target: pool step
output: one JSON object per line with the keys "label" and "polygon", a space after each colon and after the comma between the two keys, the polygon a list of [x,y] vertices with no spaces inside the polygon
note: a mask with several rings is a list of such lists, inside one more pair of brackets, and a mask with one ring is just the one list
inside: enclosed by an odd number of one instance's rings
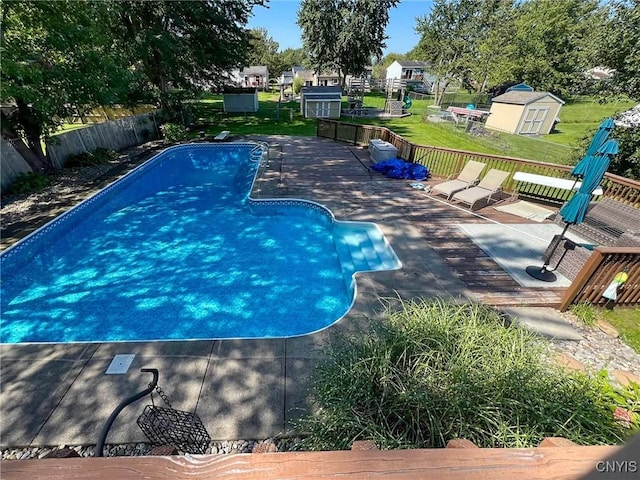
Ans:
{"label": "pool step", "polygon": [[389,246],[380,230],[373,224],[350,222],[343,224],[337,225],[335,232],[335,243],[344,273],[350,275],[357,271],[369,271],[392,270],[400,267],[400,263],[395,253]]}

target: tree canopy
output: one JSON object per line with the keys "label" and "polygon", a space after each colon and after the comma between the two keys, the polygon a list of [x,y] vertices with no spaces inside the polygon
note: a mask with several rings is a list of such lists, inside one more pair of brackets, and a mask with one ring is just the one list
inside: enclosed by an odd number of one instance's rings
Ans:
{"label": "tree canopy", "polygon": [[586,80],[586,72],[595,62],[593,43],[606,21],[603,9],[596,0],[528,0],[520,2],[513,0],[435,0],[431,12],[418,20],[417,30],[421,36],[419,44],[414,53],[432,65],[433,71],[445,81],[473,85],[479,93],[488,86],[511,80],[527,83],[540,90],[547,90],[559,95],[567,95],[580,89]]}
{"label": "tree canopy", "polygon": [[217,81],[225,71],[242,64],[248,55],[249,31],[245,27],[253,6],[264,4],[263,0],[139,1],[62,0],[51,2],[4,0],[2,4],[1,45],[2,63],[0,97],[3,103],[16,105],[10,113],[2,112],[2,132],[5,137],[18,139],[14,144],[36,172],[54,168],[41,149],[41,137],[48,134],[67,116],[75,110],[116,103],[130,103],[149,94],[156,100],[163,100],[172,88],[193,88]]}
{"label": "tree canopy", "polygon": [[8,138],[21,139],[26,143],[16,142],[15,145],[35,171],[52,169],[52,165],[47,163],[41,145],[41,137],[51,132],[61,120],[79,106],[86,107],[111,103],[126,92],[130,78],[129,72],[114,53],[114,41],[105,26],[113,22],[112,12],[106,3],[67,1],[46,2],[24,1],[3,1],[2,6],[2,40],[1,45],[2,63],[0,97],[4,105],[14,105],[13,110],[2,109],[2,135]]}
{"label": "tree canopy", "polygon": [[303,46],[309,57],[313,68],[318,72],[330,70],[338,72],[344,85],[347,74],[360,75],[365,72],[365,67],[371,64],[373,59],[381,59],[386,39],[385,30],[389,20],[389,9],[397,5],[399,0],[302,0],[298,14],[297,24],[302,28]]}
{"label": "tree canopy", "polygon": [[284,69],[281,55],[278,53],[279,44],[270,37],[266,29],[261,28],[251,30],[249,44],[249,50],[246,62],[246,66],[266,66],[268,70],[270,77],[277,77]]}
{"label": "tree canopy", "polygon": [[593,33],[598,34],[597,57],[599,61],[598,65],[613,70],[613,78],[605,90],[605,94],[624,94],[640,102],[640,0],[618,0],[608,6],[609,21],[603,29]]}

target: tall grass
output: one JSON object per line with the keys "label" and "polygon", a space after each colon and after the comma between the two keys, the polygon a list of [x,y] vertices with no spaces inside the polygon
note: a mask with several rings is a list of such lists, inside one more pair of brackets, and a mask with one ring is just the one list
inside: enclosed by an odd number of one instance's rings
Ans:
{"label": "tall grass", "polygon": [[600,380],[580,374],[568,374],[544,360],[545,346],[528,331],[515,327],[505,327],[503,320],[493,309],[480,305],[417,301],[403,303],[401,309],[389,310],[383,320],[371,320],[371,332],[335,337],[326,352],[328,360],[320,364],[314,373],[312,394],[316,407],[313,413],[300,420],[297,427],[308,434],[301,447],[316,450],[347,449],[357,439],[372,439],[381,449],[444,447],[449,439],[466,438],[483,447],[519,447],[536,446],[545,436],[561,436],[582,444],[616,444],[625,438],[625,430],[613,420],[611,403],[607,400]]}

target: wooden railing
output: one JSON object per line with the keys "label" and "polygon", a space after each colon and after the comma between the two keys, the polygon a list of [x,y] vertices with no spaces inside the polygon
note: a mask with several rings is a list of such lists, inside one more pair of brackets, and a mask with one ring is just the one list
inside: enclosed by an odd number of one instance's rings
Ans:
{"label": "wooden railing", "polygon": [[[517,189],[520,195],[541,198],[551,202],[562,203],[566,201],[571,193],[567,190],[529,183],[513,181],[513,174],[518,171],[561,178],[572,179],[570,166],[533,161],[524,159],[416,144],[409,141],[385,127],[349,123],[332,120],[318,119],[316,136],[359,145],[367,145],[370,139],[381,139],[392,144],[397,148],[399,158],[426,166],[433,175],[439,177],[448,177],[459,173],[470,159],[488,164],[486,169],[495,168],[511,172],[511,176],[504,186],[505,191],[512,192]],[[602,198],[610,198],[640,208],[640,182],[632,180],[613,174],[607,173],[601,185],[604,191]]]}
{"label": "wooden railing", "polygon": [[564,311],[572,304],[587,302],[593,304],[606,304],[609,300],[601,296],[619,272],[625,270],[629,276],[623,287],[619,289],[615,304],[626,306],[636,305],[640,304],[640,247],[597,247],[590,256],[565,293],[561,301],[560,310]]}

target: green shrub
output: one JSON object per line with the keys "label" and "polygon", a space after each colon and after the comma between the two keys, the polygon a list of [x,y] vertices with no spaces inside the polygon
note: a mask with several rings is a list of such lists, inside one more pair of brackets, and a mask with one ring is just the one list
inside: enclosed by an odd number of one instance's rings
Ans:
{"label": "green shrub", "polygon": [[69,157],[66,162],[65,166],[70,167],[81,167],[105,164],[117,157],[119,155],[115,151],[103,148],[99,148],[92,152],[85,152]]}
{"label": "green shrub", "polygon": [[178,142],[186,140],[189,136],[186,128],[182,125],[174,123],[166,123],[160,127],[164,137],[167,141],[172,142]]}
{"label": "green shrub", "polygon": [[50,181],[49,177],[39,172],[20,173],[8,188],[8,193],[15,194],[31,193],[41,191],[49,185]]}
{"label": "green shrub", "polygon": [[595,307],[591,304],[587,302],[581,302],[570,307],[570,311],[576,315],[585,325],[590,326],[594,326],[598,319],[597,313]]}
{"label": "green shrub", "polygon": [[614,408],[619,407],[624,409],[629,412],[630,420],[630,427],[636,431],[640,431],[640,384],[632,382],[624,386],[612,386],[608,381],[608,373],[604,370],[599,373],[599,379],[602,385],[602,389],[606,398],[610,400]]}
{"label": "green shrub", "polygon": [[389,310],[383,319],[370,321],[370,331],[334,337],[325,353],[327,360],[318,365],[312,380],[313,413],[299,420],[295,428],[308,434],[300,447],[312,450],[348,449],[354,440],[371,439],[382,449],[444,447],[451,438],[467,438],[482,447],[535,447],[545,436],[562,436],[580,444],[614,444],[623,441],[628,431],[613,419],[611,400],[607,399],[600,381],[579,373],[568,374],[545,359],[545,344],[531,333],[516,326],[506,327],[503,319],[492,309],[479,305],[418,301],[403,303],[401,310]]}

